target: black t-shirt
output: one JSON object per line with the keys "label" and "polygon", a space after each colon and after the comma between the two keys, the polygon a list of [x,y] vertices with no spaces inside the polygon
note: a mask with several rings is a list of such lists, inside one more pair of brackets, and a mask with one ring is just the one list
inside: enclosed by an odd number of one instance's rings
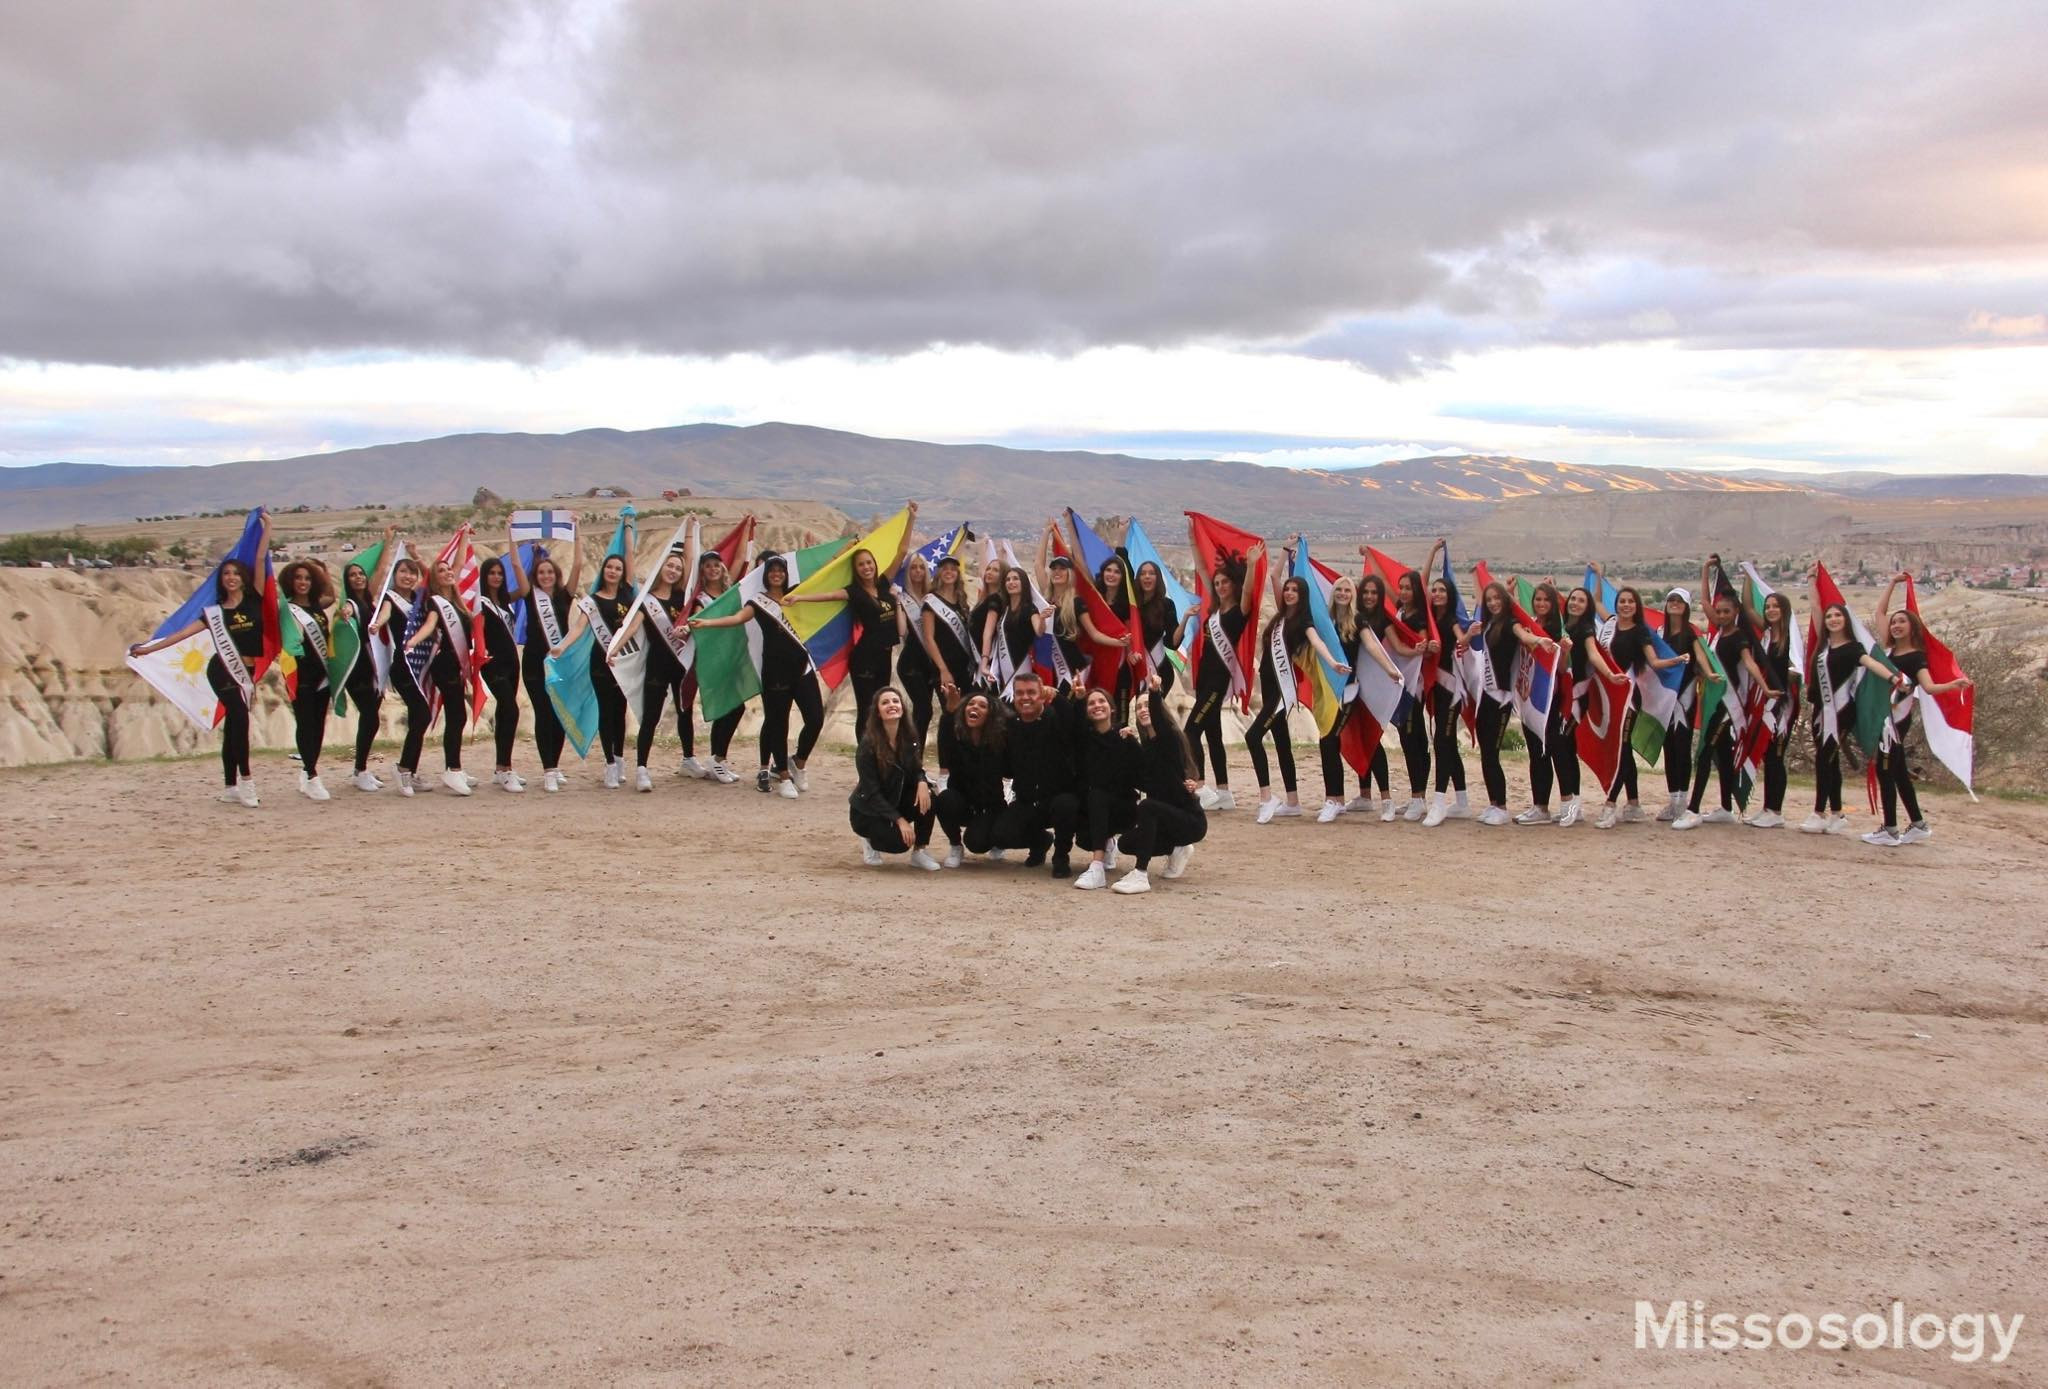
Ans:
{"label": "black t-shirt", "polygon": [[1889,654],[1892,663],[1907,679],[1910,683],[1917,687],[1920,675],[1928,668],[1928,659],[1924,650],[1915,650]]}
{"label": "black t-shirt", "polygon": [[1516,657],[1521,647],[1512,622],[1482,624],[1479,640],[1491,666],[1496,688],[1504,691],[1513,689]]}
{"label": "black t-shirt", "polygon": [[1637,673],[1646,668],[1652,647],[1650,630],[1639,621],[1634,626],[1627,628],[1616,627],[1609,645],[1611,654],[1618,668],[1628,673]]}
{"label": "black t-shirt", "polygon": [[1454,609],[1433,610],[1440,650],[1437,654],[1437,665],[1442,672],[1449,673],[1454,669],[1456,654],[1456,636],[1458,628]]}
{"label": "black t-shirt", "polygon": [[978,653],[976,649],[963,649],[952,623],[940,609],[950,609],[966,628],[970,642],[979,639],[975,624],[979,619],[934,592],[926,597],[925,604],[932,614],[936,647],[955,684],[965,685],[972,676]]}
{"label": "black t-shirt", "polygon": [[1589,619],[1566,630],[1573,643],[1570,649],[1570,674],[1575,686],[1583,686],[1590,676],[1590,649],[1597,637],[1596,624]]}
{"label": "black t-shirt", "polygon": [[783,690],[793,688],[809,667],[808,651],[781,621],[771,616],[756,603],[753,619],[763,633],[760,682],[765,689]]}
{"label": "black t-shirt", "polygon": [[479,599],[479,608],[484,618],[483,624],[486,663],[500,671],[516,666],[519,658],[519,650],[514,639],[511,609],[494,607],[490,601]]}
{"label": "black t-shirt", "polygon": [[1179,738],[1162,729],[1141,743],[1139,786],[1147,798],[1182,810],[1199,812],[1199,802],[1184,786],[1190,774],[1182,754]]}
{"label": "black t-shirt", "polygon": [[847,588],[847,605],[860,630],[849,656],[849,669],[868,674],[887,675],[892,650],[900,640],[897,628],[897,601],[893,592],[884,587],[877,598],[856,584]]}
{"label": "black t-shirt", "polygon": [[[1215,650],[1214,633],[1205,627],[1204,642],[1197,674],[1197,687],[1206,692],[1227,691],[1230,684],[1229,666],[1222,655]],[[1241,607],[1233,606],[1217,614],[1217,619],[1233,649],[1236,649],[1249,620]]]}
{"label": "black t-shirt", "polygon": [[1013,718],[1006,727],[1003,761],[1004,774],[1011,778],[1017,803],[1040,804],[1053,795],[1075,789],[1074,728],[1080,704],[1068,694],[1050,699],[1036,720]]}
{"label": "black t-shirt", "polygon": [[567,604],[565,591],[546,593],[530,589],[525,598],[527,606],[528,640],[523,653],[523,664],[536,671],[542,668],[549,651],[547,627],[542,618],[538,604],[548,603],[553,614],[558,635],[567,635]]}
{"label": "black t-shirt", "polygon": [[598,594],[592,594],[594,604],[611,634],[615,637],[624,623],[627,611],[634,599],[634,593],[630,586],[622,586],[616,596],[608,597]]}
{"label": "black t-shirt", "polygon": [[1732,689],[1741,679],[1742,658],[1745,653],[1759,655],[1756,639],[1746,625],[1739,620],[1732,628],[1717,635],[1714,640],[1714,653]]}
{"label": "black t-shirt", "polygon": [[247,661],[262,657],[263,651],[263,607],[261,598],[253,592],[246,592],[242,602],[234,606],[222,605],[222,615],[229,636],[238,653]]}
{"label": "black t-shirt", "polygon": [[1159,601],[1157,617],[1162,621],[1155,626],[1151,608],[1142,605],[1138,611],[1142,638],[1148,653],[1161,642],[1170,639],[1179,621],[1178,611],[1171,599],[1162,596]]}
{"label": "black t-shirt", "polygon": [[[1840,646],[1824,645],[1821,659],[1825,660],[1828,683],[1833,691],[1839,692],[1854,675],[1866,650],[1859,641],[1852,638]],[[1823,708],[1824,697],[1819,680],[1814,679],[1808,693],[1810,706],[1817,712]]]}
{"label": "black t-shirt", "polygon": [[[1695,630],[1687,623],[1675,627],[1667,625],[1662,635],[1666,643],[1676,656],[1683,657],[1693,654],[1696,638]],[[1696,672],[1693,663],[1689,662],[1679,668],[1681,676],[1680,693],[1693,682]]]}

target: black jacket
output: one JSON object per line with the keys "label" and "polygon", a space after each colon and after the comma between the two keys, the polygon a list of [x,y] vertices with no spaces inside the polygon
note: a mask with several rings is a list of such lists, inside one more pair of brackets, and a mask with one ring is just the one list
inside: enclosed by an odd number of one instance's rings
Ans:
{"label": "black jacket", "polygon": [[905,760],[900,761],[885,774],[881,771],[872,750],[863,745],[856,753],[857,786],[848,798],[851,815],[870,819],[892,821],[898,819],[907,794],[925,779],[921,764],[915,753]]}

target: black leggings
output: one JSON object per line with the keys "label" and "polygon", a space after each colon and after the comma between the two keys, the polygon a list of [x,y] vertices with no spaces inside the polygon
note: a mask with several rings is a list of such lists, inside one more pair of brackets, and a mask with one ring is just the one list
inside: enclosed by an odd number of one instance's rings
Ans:
{"label": "black leggings", "polygon": [[823,715],[822,697],[816,676],[806,671],[791,688],[765,688],[762,695],[763,718],[760,730],[760,753],[762,767],[772,765],[780,773],[789,769],[788,730],[792,704],[803,718],[795,753],[795,761],[801,764],[807,761],[821,734]]}
{"label": "black leggings", "polygon": [[1407,774],[1411,798],[1421,799],[1428,788],[1430,764],[1430,735],[1421,702],[1412,702],[1397,729]]}
{"label": "black leggings", "polygon": [[1504,807],[1507,799],[1506,777],[1501,755],[1502,738],[1513,711],[1509,704],[1482,695],[1476,715],[1477,732],[1483,782],[1490,807]]}
{"label": "black leggings", "polygon": [[908,704],[908,712],[916,729],[920,746],[924,745],[933,716],[933,705],[936,683],[932,676],[928,657],[912,658],[906,648],[905,656],[898,661],[898,674],[903,686]]}
{"label": "black leggings", "polygon": [[711,752],[714,759],[724,763],[728,757],[732,741],[740,725],[744,711],[744,705],[734,709],[714,720],[711,727]]}
{"label": "black leggings", "polygon": [[965,792],[955,787],[950,786],[936,797],[934,810],[950,845],[963,845],[967,852],[984,855],[994,846],[996,822],[1004,807],[999,795],[994,805],[976,806]]}
{"label": "black leggings", "polygon": [[360,653],[346,686],[349,701],[355,706],[356,724],[354,751],[354,770],[358,773],[366,772],[368,758],[380,726],[382,693],[376,689],[374,663],[368,649]]}
{"label": "black leggings", "polygon": [[435,684],[441,700],[444,729],[444,767],[448,770],[461,770],[461,745],[468,715],[467,702],[467,689],[458,672],[445,675],[430,670],[430,675],[437,675]]}
{"label": "black leggings", "polygon": [[520,717],[517,695],[519,679],[516,665],[507,664],[502,666],[487,665],[483,673],[484,681],[493,698],[495,764],[498,769],[509,769]]}
{"label": "black leggings", "polygon": [[897,805],[897,818],[884,819],[854,811],[849,814],[852,830],[871,847],[885,854],[899,854],[908,852],[910,847],[903,844],[898,818],[913,821],[915,848],[928,846],[935,817],[935,807],[921,812],[916,808],[916,793],[925,783],[921,778],[913,780],[907,778]]}
{"label": "black leggings", "polygon": [[601,647],[593,650],[590,659],[591,676],[599,711],[599,730],[602,755],[606,762],[621,761],[624,755],[627,700],[603,656]]}
{"label": "black leggings", "polygon": [[645,768],[666,707],[673,706],[676,711],[678,732],[681,737],[687,716],[682,694],[685,672],[672,661],[664,664],[650,654],[643,677],[636,748],[636,765]]}
{"label": "black leggings", "polygon": [[1247,747],[1252,763],[1257,785],[1263,788],[1270,787],[1269,767],[1263,743],[1264,738],[1270,733],[1279,766],[1284,790],[1291,794],[1297,791],[1296,769],[1284,700],[1277,693],[1265,702],[1246,734]]}
{"label": "black leggings", "polygon": [[326,682],[324,667],[315,659],[300,664],[293,705],[296,745],[304,774],[309,778],[318,776],[318,763],[324,744],[332,693]]}
{"label": "black leggings", "polygon": [[250,777],[250,713],[241,690],[217,657],[210,658],[206,673],[209,684],[221,702],[224,711],[221,723],[221,754],[225,786],[235,787],[238,777]]}
{"label": "black leggings", "polygon": [[1227,692],[1218,690],[1201,690],[1198,685],[1194,704],[1183,726],[1185,735],[1194,758],[1196,779],[1202,777],[1205,742],[1210,764],[1213,768],[1212,784],[1219,789],[1228,786],[1222,726],[1222,711]]}
{"label": "black leggings", "polygon": [[1146,871],[1153,856],[1200,842],[1206,835],[1206,817],[1199,808],[1182,808],[1154,799],[1146,799],[1137,807],[1132,828],[1120,839],[1120,846],[1135,854],[1137,870]]}
{"label": "black leggings", "polygon": [[544,666],[529,664],[524,669],[524,682],[533,712],[534,738],[543,771],[551,772],[558,769],[566,734],[546,688]]}
{"label": "black leggings", "polygon": [[1131,830],[1135,820],[1136,802],[1130,794],[1091,788],[1086,793],[1078,836],[1081,846],[1092,853],[1103,850],[1109,837],[1119,836]]}
{"label": "black leggings", "polygon": [[1910,722],[1894,727],[1895,740],[1890,747],[1880,752],[1876,763],[1884,816],[1884,825],[1888,828],[1897,829],[1899,803],[1903,801],[1909,823],[1918,824],[1922,816],[1915,788],[1907,762],[1905,736],[1910,729]]}
{"label": "black leggings", "polygon": [[1554,783],[1559,796],[1568,799],[1578,796],[1580,791],[1581,769],[1576,747],[1575,729],[1567,726],[1566,708],[1554,700],[1546,730],[1543,748],[1538,749],[1530,737],[1529,759],[1532,799],[1537,806],[1548,808]]}
{"label": "black leggings", "polygon": [[1729,715],[1725,709],[1718,709],[1705,730],[1704,752],[1695,771],[1689,805],[1697,813],[1702,806],[1710,773],[1718,775],[1718,796],[1720,809],[1732,810],[1736,781],[1735,746]]}
{"label": "black leggings", "polygon": [[1791,725],[1789,718],[1785,729],[1772,737],[1765,748],[1763,761],[1764,807],[1768,813],[1782,813],[1787,787],[1786,744],[1789,738]]}
{"label": "black leggings", "polygon": [[1818,814],[1831,814],[1839,816],[1842,812],[1843,771],[1839,739],[1824,737],[1816,727],[1814,738],[1815,746],[1814,753],[1816,790],[1814,810]]}
{"label": "black leggings", "polygon": [[[1318,742],[1325,798],[1333,800],[1342,800],[1344,791],[1345,767],[1341,748],[1343,733],[1343,724],[1341,720],[1330,733],[1321,737]],[[1365,785],[1361,778],[1361,792]]]}
{"label": "black leggings", "polygon": [[1058,792],[1039,802],[1016,800],[999,812],[993,824],[993,843],[995,847],[1033,849],[1042,845],[1047,832],[1051,832],[1055,856],[1064,857],[1069,853],[1076,834],[1080,813],[1079,797],[1070,792]]}
{"label": "black leggings", "polygon": [[403,701],[406,711],[406,730],[398,765],[401,771],[413,773],[417,771],[431,715],[428,699],[415,682],[401,652],[394,652],[391,669],[391,687]]}
{"label": "black leggings", "polygon": [[867,719],[875,697],[889,684],[889,673],[886,663],[878,669],[867,672],[855,670],[849,672],[849,677],[853,690],[855,702],[855,741],[857,745],[865,730]]}
{"label": "black leggings", "polygon": [[1664,768],[1668,791],[1674,794],[1683,794],[1690,784],[1693,770],[1693,753],[1692,730],[1689,720],[1682,718],[1679,722],[1666,728],[1663,748]]}
{"label": "black leggings", "polygon": [[1433,748],[1435,760],[1435,789],[1440,794],[1453,787],[1460,792],[1466,791],[1466,771],[1458,745],[1457,738],[1460,722],[1458,706],[1443,681],[1450,677],[1446,673],[1441,675],[1432,697],[1434,720]]}
{"label": "black leggings", "polygon": [[1615,778],[1607,796],[1607,804],[1613,804],[1624,795],[1633,804],[1639,800],[1639,784],[1638,767],[1631,742],[1636,715],[1631,710],[1625,717]]}
{"label": "black leggings", "polygon": [[1371,781],[1377,786],[1381,800],[1390,799],[1389,760],[1383,743],[1375,743],[1370,770]]}

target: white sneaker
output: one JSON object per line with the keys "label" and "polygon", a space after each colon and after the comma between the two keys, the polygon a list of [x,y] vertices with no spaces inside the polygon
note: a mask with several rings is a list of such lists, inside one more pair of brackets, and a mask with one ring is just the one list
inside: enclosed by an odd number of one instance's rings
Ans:
{"label": "white sneaker", "polygon": [[1106,872],[1115,870],[1119,860],[1119,842],[1120,836],[1112,835],[1106,839],[1104,850],[1104,866]]}
{"label": "white sneaker", "polygon": [[1829,823],[1828,818],[1818,811],[1814,811],[1798,827],[1801,832],[1812,834],[1824,833],[1827,829]]}
{"label": "white sneaker", "polygon": [[1682,796],[1674,792],[1670,797],[1666,806],[1658,812],[1654,819],[1658,822],[1672,822],[1679,818],[1681,814],[1685,813]]}
{"label": "white sneaker", "polygon": [[417,779],[414,774],[408,772],[400,768],[397,773],[399,795],[409,798],[415,795],[417,787]]}
{"label": "white sneaker", "polygon": [[1288,803],[1283,800],[1273,813],[1274,818],[1300,818],[1304,813],[1302,807],[1297,803]]}
{"label": "white sneaker", "polygon": [[635,789],[639,792],[647,793],[653,791],[653,784],[649,768],[642,766],[637,769],[635,780]]}
{"label": "white sneaker", "polygon": [[618,763],[614,761],[606,761],[603,777],[603,786],[608,789],[616,789],[620,784],[620,772]]}
{"label": "white sneaker", "polygon": [[1513,817],[1513,824],[1524,826],[1542,825],[1551,823],[1551,816],[1548,810],[1533,804]]}
{"label": "white sneaker", "polygon": [[808,782],[806,768],[793,765],[790,772],[790,779],[799,793],[808,791]]}
{"label": "white sneaker", "polygon": [[1205,811],[1213,811],[1219,808],[1221,800],[1219,793],[1211,787],[1205,785],[1200,790],[1197,797],[1199,806]]}
{"label": "white sneaker", "polygon": [[462,774],[465,781],[472,791],[479,785],[478,779],[465,771]]}
{"label": "white sneaker", "polygon": [[1258,825],[1265,825],[1270,823],[1279,809],[1285,803],[1282,799],[1276,796],[1261,801],[1257,810],[1255,820]]}
{"label": "white sneaker", "polygon": [[545,793],[558,793],[564,789],[564,779],[559,770],[549,770],[544,773],[542,786]]}
{"label": "white sneaker", "polygon": [[1092,860],[1088,867],[1074,879],[1073,886],[1078,889],[1087,890],[1097,890],[1106,886],[1107,882],[1106,872],[1101,862]]}
{"label": "white sneaker", "polygon": [[1383,823],[1390,823],[1396,820],[1400,813],[1400,808],[1390,797],[1384,803],[1380,818]]}
{"label": "white sneaker", "polygon": [[1447,816],[1447,807],[1444,797],[1434,794],[1430,799],[1428,809],[1421,823],[1426,827],[1436,827],[1442,824]]}
{"label": "white sneaker", "polygon": [[305,780],[300,789],[310,800],[317,802],[325,802],[331,800],[331,796],[317,775]]}
{"label": "white sneaker", "polygon": [[1596,829],[1607,830],[1614,828],[1619,821],[1618,807],[1612,803],[1606,803],[1603,807],[1598,817],[1594,823]]}
{"label": "white sneaker", "polygon": [[441,780],[444,787],[455,794],[463,796],[472,795],[472,787],[468,778],[459,770],[450,769],[443,772]]}
{"label": "white sneaker", "polygon": [[1353,813],[1370,814],[1375,808],[1373,800],[1369,797],[1361,795],[1350,799],[1344,804],[1343,809],[1345,813]]}
{"label": "white sneaker", "polygon": [[943,863],[944,868],[957,869],[962,866],[964,856],[962,844],[950,844]]}
{"label": "white sneaker", "polygon": [[1003,848],[992,848],[986,856],[990,862],[999,864],[1005,862],[1009,851]]}
{"label": "white sneaker", "polygon": [[1409,822],[1418,822],[1424,817],[1425,809],[1423,800],[1419,798],[1411,798],[1406,804],[1401,814],[1402,819]]}
{"label": "white sneaker", "polygon": [[1451,807],[1447,812],[1447,818],[1454,818],[1463,819],[1471,817],[1472,811],[1467,792],[1460,790],[1455,793],[1455,798]]}
{"label": "white sneaker", "polygon": [[737,783],[739,776],[728,765],[721,761],[714,760],[711,766],[709,775],[712,779],[721,784],[729,785]]}
{"label": "white sneaker", "polygon": [[1621,823],[1626,824],[1637,824],[1646,822],[1646,818],[1639,803],[1628,803],[1622,808]]}
{"label": "white sneaker", "polygon": [[779,783],[778,794],[782,797],[788,799],[798,799],[799,791],[795,783],[790,780],[784,780]]}
{"label": "white sneaker", "polygon": [[1910,824],[1900,832],[1898,837],[1901,844],[1914,844],[1927,842],[1932,839],[1931,828],[1923,821]]}
{"label": "white sneaker", "polygon": [[1484,826],[1492,827],[1507,826],[1510,822],[1510,816],[1503,806],[1490,806],[1478,816],[1478,823]]}
{"label": "white sneaker", "polygon": [[1147,893],[1152,889],[1147,871],[1134,868],[1111,887],[1112,891],[1122,894]]}
{"label": "white sneaker", "polygon": [[870,867],[882,865],[885,856],[880,851],[864,840],[861,847],[863,864]]}
{"label": "white sneaker", "polygon": [[680,774],[686,776],[698,779],[704,779],[710,776],[710,769],[693,756],[683,758],[680,768]]}
{"label": "white sneaker", "polygon": [[910,855],[910,863],[912,867],[927,871],[938,872],[941,867],[940,863],[931,856],[925,847],[921,846],[913,849]]}
{"label": "white sneaker", "polygon": [[1214,808],[1219,811],[1230,811],[1236,808],[1233,792],[1227,787],[1217,789],[1217,802]]}
{"label": "white sneaker", "polygon": [[253,808],[259,806],[259,801],[256,788],[252,778],[244,777],[238,780],[237,793],[240,803],[246,807]]}
{"label": "white sneaker", "polygon": [[1162,876],[1170,880],[1180,878],[1185,872],[1194,850],[1193,845],[1184,845],[1174,849],[1169,852]]}
{"label": "white sneaker", "polygon": [[1846,815],[1836,815],[1829,819],[1825,833],[1832,835],[1845,835],[1852,832],[1850,823]]}
{"label": "white sneaker", "polygon": [[1316,819],[1318,824],[1327,824],[1333,822],[1345,813],[1346,809],[1344,804],[1334,799],[1326,799],[1319,810]]}
{"label": "white sneaker", "polygon": [[367,792],[374,792],[383,789],[383,783],[366,769],[354,774],[351,784],[360,791]]}
{"label": "white sneaker", "polygon": [[1898,847],[1902,842],[1898,834],[1893,828],[1881,826],[1861,836],[1863,842],[1882,847]]}
{"label": "white sneaker", "polygon": [[1732,824],[1738,822],[1738,818],[1733,810],[1725,808],[1716,808],[1705,813],[1701,818],[1704,824]]}
{"label": "white sneaker", "polygon": [[1556,822],[1560,828],[1570,828],[1579,823],[1583,816],[1582,803],[1579,797],[1571,797],[1562,806]]}
{"label": "white sneaker", "polygon": [[217,801],[226,804],[241,804],[242,797],[238,786],[226,786],[216,797]]}
{"label": "white sneaker", "polygon": [[1750,818],[1747,823],[1750,827],[1760,829],[1773,829],[1783,827],[1786,823],[1783,816],[1775,812],[1765,810]]}
{"label": "white sneaker", "polygon": [[523,793],[527,788],[527,784],[521,776],[515,771],[508,770],[504,775],[504,780],[500,783],[505,791],[509,793]]}
{"label": "white sneaker", "polygon": [[1688,831],[1696,828],[1704,823],[1704,817],[1698,813],[1688,809],[1671,822],[1671,829],[1678,831]]}

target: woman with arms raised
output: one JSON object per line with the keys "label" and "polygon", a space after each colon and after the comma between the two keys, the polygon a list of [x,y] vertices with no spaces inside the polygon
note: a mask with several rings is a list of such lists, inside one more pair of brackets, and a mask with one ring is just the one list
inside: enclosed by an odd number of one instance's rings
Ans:
{"label": "woman with arms raised", "polygon": [[573,546],[573,569],[565,583],[557,562],[543,551],[536,556],[531,577],[524,572],[517,544],[511,541],[508,530],[508,553],[512,582],[509,598],[527,603],[528,639],[521,656],[521,674],[533,712],[535,744],[543,772],[543,790],[550,793],[562,791],[565,783],[558,765],[567,736],[546,687],[546,658],[567,645],[566,628],[572,613],[574,591],[580,580],[582,556],[580,546]]}

